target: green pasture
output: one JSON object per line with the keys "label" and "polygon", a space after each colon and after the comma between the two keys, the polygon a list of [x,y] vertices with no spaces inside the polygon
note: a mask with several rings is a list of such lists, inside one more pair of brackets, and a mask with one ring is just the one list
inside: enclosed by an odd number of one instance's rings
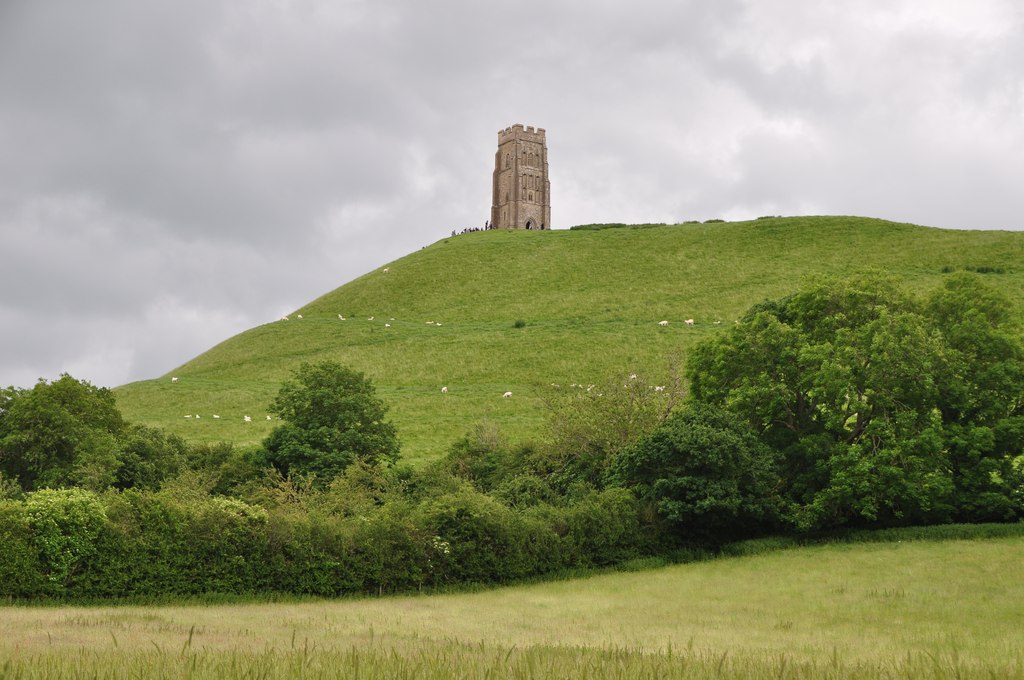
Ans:
{"label": "green pasture", "polygon": [[1024,540],[1018,538],[823,545],[632,572],[466,593],[332,601],[175,606],[6,606],[0,612],[0,677],[209,678],[359,677],[364,678],[526,678],[549,677],[634,678],[974,678],[1024,677],[1024,581],[1020,577]]}
{"label": "green pasture", "polygon": [[348,283],[290,314],[288,321],[274,320],[227,340],[165,376],[117,388],[120,410],[131,420],[166,429],[194,441],[256,443],[275,425],[266,419],[266,408],[279,386],[301,362],[333,358],[369,375],[388,404],[403,443],[403,458],[411,463],[436,457],[481,419],[489,419],[514,441],[536,437],[543,425],[545,392],[578,383],[591,384],[637,371],[653,385],[666,381],[696,341],[722,331],[754,303],[796,290],[802,278],[814,273],[841,274],[873,268],[893,273],[912,290],[930,290],[951,270],[979,270],[1024,310],[1024,233],[943,230],[857,217],[798,217],[731,223],[630,227],[598,230],[484,231],[447,238]]}

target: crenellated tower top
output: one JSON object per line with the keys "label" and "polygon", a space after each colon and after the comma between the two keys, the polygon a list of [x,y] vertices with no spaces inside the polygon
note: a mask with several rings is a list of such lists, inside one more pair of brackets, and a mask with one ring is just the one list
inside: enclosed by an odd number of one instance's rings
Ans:
{"label": "crenellated tower top", "polygon": [[491,224],[494,228],[543,230],[551,228],[550,211],[550,187],[545,129],[515,124],[498,132],[498,150],[495,157],[491,218]]}

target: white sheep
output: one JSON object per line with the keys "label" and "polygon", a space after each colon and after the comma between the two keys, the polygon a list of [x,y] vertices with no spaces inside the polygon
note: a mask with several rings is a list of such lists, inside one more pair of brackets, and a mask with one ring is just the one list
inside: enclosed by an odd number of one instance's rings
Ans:
{"label": "white sheep", "polygon": [[690,318],[692,319],[687,319],[685,320],[685,324],[689,326],[694,326],[695,322],[694,319]]}
{"label": "white sheep", "polygon": [[441,389],[441,393],[446,394],[448,393],[448,387],[446,386],[442,386]]}
{"label": "white sheep", "polygon": [[502,397],[504,398],[508,398],[512,396],[512,392],[511,391],[507,391],[503,393]]}
{"label": "white sheep", "polygon": [[244,418],[244,422],[252,422],[252,420],[251,416],[247,415],[245,415]]}
{"label": "white sheep", "polygon": [[303,319],[303,315],[299,314],[297,316],[298,319]]}
{"label": "white sheep", "polygon": [[286,315],[282,315],[281,318],[282,321],[288,321],[289,319],[290,318]]}
{"label": "white sheep", "polygon": [[271,421],[272,420],[272,416],[270,415],[266,415],[266,419],[267,421]]}
{"label": "white sheep", "polygon": [[389,323],[385,323],[384,326],[386,328],[390,328],[391,326],[391,324]]}
{"label": "white sheep", "polygon": [[666,327],[670,324],[669,323],[667,320],[663,320],[658,322],[658,325],[662,327]]}
{"label": "white sheep", "polygon": [[345,318],[342,314],[338,314],[338,316],[339,320],[343,321],[347,320]]}
{"label": "white sheep", "polygon": [[178,378],[176,377],[172,377],[171,380],[172,383],[176,383],[178,382]]}
{"label": "white sheep", "polygon": [[213,417],[211,418],[216,419],[220,419],[221,416],[217,414],[215,414],[211,416]]}

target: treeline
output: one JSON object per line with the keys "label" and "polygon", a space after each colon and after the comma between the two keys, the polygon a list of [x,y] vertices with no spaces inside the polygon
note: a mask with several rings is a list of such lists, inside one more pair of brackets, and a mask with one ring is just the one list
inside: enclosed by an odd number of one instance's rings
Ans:
{"label": "treeline", "polygon": [[810,281],[794,294],[757,305],[738,323],[695,348],[682,376],[675,370],[657,386],[632,373],[595,385],[550,390],[548,428],[535,442],[509,442],[489,423],[481,423],[434,463],[411,470],[400,463],[398,435],[366,377],[333,362],[302,366],[270,406],[283,422],[259,447],[199,446],[121,421],[110,392],[67,377],[0,394],[0,594],[17,597],[103,597],[274,592],[321,595],[390,592],[471,582],[498,583],[572,568],[608,565],[638,556],[718,549],[729,542],[764,536],[807,537],[854,530],[964,522],[1014,522],[1024,514],[1024,349],[1010,301],[974,275],[959,273],[924,297],[913,297],[881,274]]}

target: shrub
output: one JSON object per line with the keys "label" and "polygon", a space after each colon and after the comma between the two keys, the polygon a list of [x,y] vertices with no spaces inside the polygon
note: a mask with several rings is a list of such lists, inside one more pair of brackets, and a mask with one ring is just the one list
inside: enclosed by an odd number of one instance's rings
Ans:
{"label": "shrub", "polygon": [[272,575],[269,585],[274,591],[329,597],[360,591],[363,587],[359,566],[353,562],[354,542],[351,525],[337,518],[324,516],[318,513],[278,512],[270,514],[268,528],[268,546],[271,557],[269,570]]}
{"label": "shrub", "polygon": [[524,524],[512,511],[486,495],[469,489],[453,494],[449,494],[427,502],[418,510],[416,523],[425,537],[431,581],[436,583],[504,581],[534,573],[534,567],[525,551],[527,537]]}
{"label": "shrub", "polygon": [[594,491],[586,495],[565,509],[563,513],[565,536],[571,547],[571,560],[573,564],[583,566],[599,566],[608,565],[637,556],[641,553],[646,545],[646,537],[640,526],[639,515],[640,507],[635,497],[625,489],[614,488],[598,492]]}
{"label": "shrub", "polygon": [[25,509],[29,528],[33,542],[39,550],[41,571],[50,585],[50,593],[60,593],[74,575],[82,562],[92,556],[96,549],[96,540],[104,526],[106,519],[104,507],[94,493],[79,489],[47,490],[31,493],[25,502]]}
{"label": "shrub", "polygon": [[45,580],[41,552],[37,542],[33,540],[33,535],[24,503],[10,500],[0,500],[0,596],[13,597],[29,597],[38,596],[51,589]]}
{"label": "shrub", "polygon": [[678,537],[688,540],[718,543],[748,536],[773,527],[778,520],[780,501],[776,494],[778,472],[775,452],[760,441],[743,420],[730,413],[691,403],[684,410],[676,412],[658,429],[615,457],[609,475],[611,483],[632,489],[642,503],[649,504]]}

